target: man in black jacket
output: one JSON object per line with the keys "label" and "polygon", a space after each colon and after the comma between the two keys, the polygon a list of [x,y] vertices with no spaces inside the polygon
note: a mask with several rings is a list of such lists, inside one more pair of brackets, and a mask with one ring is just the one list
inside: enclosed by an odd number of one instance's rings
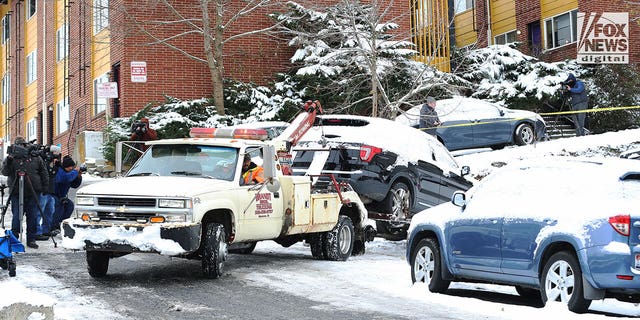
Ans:
{"label": "man in black jacket", "polygon": [[[577,79],[574,75],[570,73],[566,79],[563,84],[570,96],[571,109],[574,111],[582,111],[587,109],[589,100],[587,91],[583,82]],[[572,118],[575,125],[576,131],[576,136],[582,136],[585,134],[584,127],[586,113],[582,112],[572,114]]]}
{"label": "man in black jacket", "polygon": [[41,192],[46,189],[48,182],[48,174],[46,166],[42,158],[29,152],[23,152],[28,149],[24,137],[17,136],[14,142],[14,153],[7,155],[2,164],[1,174],[8,177],[7,182],[10,188],[10,197],[12,216],[12,230],[15,235],[20,235],[21,229],[21,216],[19,198],[19,182],[20,176],[24,176],[23,198],[23,208],[27,223],[27,246],[34,249],[38,248],[36,241],[37,217],[39,213],[38,204]]}

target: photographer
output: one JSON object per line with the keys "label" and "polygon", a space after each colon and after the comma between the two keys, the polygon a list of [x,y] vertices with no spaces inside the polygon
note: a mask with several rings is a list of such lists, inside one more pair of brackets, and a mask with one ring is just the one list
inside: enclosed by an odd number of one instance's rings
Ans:
{"label": "photographer", "polygon": [[60,160],[58,156],[51,157],[51,161],[47,163],[45,159],[45,164],[48,170],[49,180],[47,187],[43,192],[40,198],[40,206],[42,210],[43,218],[39,231],[41,231],[41,236],[36,238],[39,240],[46,240],[50,236],[56,236],[59,232],[59,226],[52,224],[54,223],[55,205],[56,202],[55,197],[55,177],[60,165]]}
{"label": "photographer", "polygon": [[[62,221],[63,220],[69,218],[74,208],[74,203],[69,199],[67,197],[68,192],[71,187],[78,188],[82,182],[82,171],[76,165],[73,159],[68,155],[63,157],[62,161],[55,176],[55,180],[54,188],[56,200],[54,217],[52,226],[59,227]],[[55,233],[59,231],[52,231]]]}
{"label": "photographer", "polygon": [[[588,96],[583,81],[577,80],[574,75],[570,73],[567,78],[562,84],[563,88],[567,93],[570,97],[570,102],[572,111],[580,111],[588,109]],[[584,136],[584,124],[586,115],[583,111],[578,113],[573,113],[572,118],[576,128],[576,136]]]}
{"label": "photographer", "polygon": [[12,230],[15,235],[19,235],[21,230],[20,219],[20,215],[19,182],[20,176],[24,176],[23,197],[23,207],[26,218],[27,226],[27,247],[35,249],[39,248],[36,243],[37,219],[39,212],[38,205],[40,194],[47,187],[49,178],[45,164],[41,157],[32,153],[28,145],[23,137],[17,136],[13,144],[8,150],[8,154],[2,164],[2,168],[1,173],[8,177],[7,181],[10,188],[10,197],[12,216]]}
{"label": "photographer", "polygon": [[[132,133],[129,140],[136,141],[146,141],[157,140],[158,136],[156,130],[150,128],[149,122],[149,118],[143,118],[139,120],[141,121],[135,122],[132,126]],[[142,147],[143,151],[146,150],[146,145]]]}

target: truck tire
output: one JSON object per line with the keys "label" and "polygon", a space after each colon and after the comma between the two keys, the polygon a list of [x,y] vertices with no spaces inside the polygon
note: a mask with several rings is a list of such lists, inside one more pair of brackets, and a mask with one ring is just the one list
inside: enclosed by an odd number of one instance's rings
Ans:
{"label": "truck tire", "polygon": [[204,242],[204,248],[202,256],[202,267],[203,273],[206,278],[215,279],[219,278],[222,275],[224,264],[227,259],[228,252],[225,228],[221,224],[215,223],[209,223],[206,227]]}
{"label": "truck tire", "polygon": [[108,270],[109,262],[109,255],[107,252],[99,251],[87,251],[86,254],[87,268],[90,276],[94,278],[100,278],[105,276]]}
{"label": "truck tire", "polygon": [[251,254],[254,250],[256,246],[257,242],[254,241],[252,242],[236,243],[229,245],[229,250],[228,248],[229,253],[238,254]]}
{"label": "truck tire", "polygon": [[351,219],[346,216],[339,216],[338,222],[332,230],[326,233],[325,252],[326,250],[327,260],[336,261],[346,261],[350,256],[353,249],[355,237],[354,227]]}
{"label": "truck tire", "polygon": [[309,243],[311,250],[312,255],[314,259],[321,260],[326,260],[327,256],[325,251],[326,235],[325,233],[314,233],[309,235]]}

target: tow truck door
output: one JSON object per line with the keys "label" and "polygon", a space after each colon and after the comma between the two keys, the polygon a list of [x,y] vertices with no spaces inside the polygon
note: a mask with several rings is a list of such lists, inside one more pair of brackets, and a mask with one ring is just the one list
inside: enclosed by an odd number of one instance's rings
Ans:
{"label": "tow truck door", "polygon": [[[251,185],[241,185],[238,194],[238,203],[240,207],[239,222],[242,226],[238,228],[237,237],[240,241],[247,240],[257,240],[274,238],[280,235],[282,227],[283,216],[282,193],[281,188],[273,192],[268,189],[265,184],[253,184]],[[259,166],[263,165],[262,151],[257,148],[255,149],[246,149],[252,158],[252,162]],[[238,174],[239,185],[242,177]],[[241,172],[241,165],[237,172]]]}

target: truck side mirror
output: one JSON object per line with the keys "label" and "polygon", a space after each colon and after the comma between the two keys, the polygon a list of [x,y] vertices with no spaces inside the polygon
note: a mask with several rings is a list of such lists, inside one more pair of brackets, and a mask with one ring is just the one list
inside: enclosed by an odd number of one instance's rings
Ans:
{"label": "truck side mirror", "polygon": [[270,180],[272,178],[276,177],[276,167],[277,155],[273,146],[265,146],[263,149],[263,168],[264,176],[266,180]]}
{"label": "truck side mirror", "polygon": [[464,177],[464,176],[469,174],[470,172],[470,167],[465,165],[466,166],[462,166],[461,171],[461,176]]}

